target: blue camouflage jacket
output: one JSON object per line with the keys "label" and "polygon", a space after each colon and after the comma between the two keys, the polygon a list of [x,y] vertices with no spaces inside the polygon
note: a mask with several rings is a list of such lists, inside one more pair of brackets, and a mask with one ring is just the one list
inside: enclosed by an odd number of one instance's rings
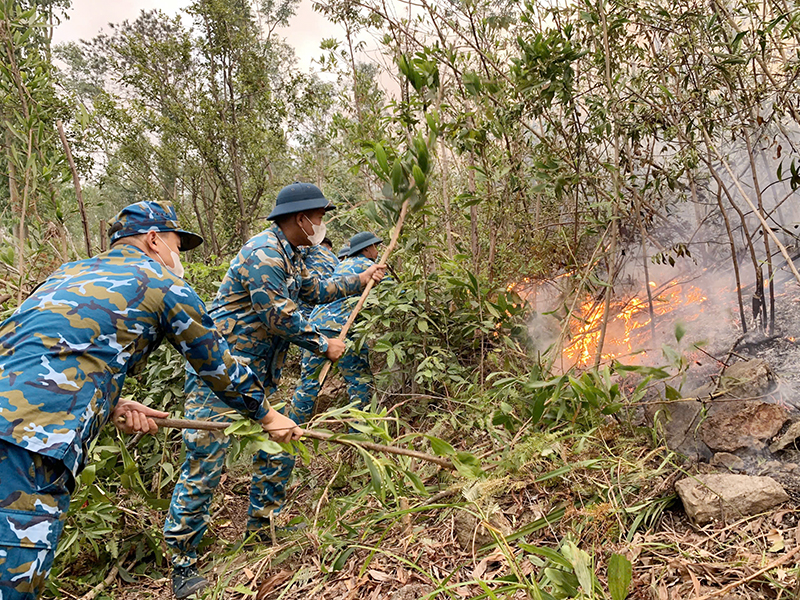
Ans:
{"label": "blue camouflage jacket", "polygon": [[362,287],[357,274],[326,278],[313,276],[304,265],[302,254],[293,248],[276,224],[249,240],[231,263],[213,303],[210,313],[220,331],[236,354],[249,360],[250,367],[263,378],[262,382],[269,393],[277,388],[289,343],[294,343],[317,354],[327,351],[327,343],[318,329],[310,324],[297,309],[299,299],[313,304],[324,303],[359,293]]}
{"label": "blue camouflage jacket", "polygon": [[[309,247],[304,253],[304,262],[306,267],[312,275],[316,275],[320,277],[328,277],[332,274],[340,261],[332,251],[321,245]],[[314,307],[314,306],[301,300],[299,302],[299,311],[307,321]]]}
{"label": "blue camouflage jacket", "polygon": [[[340,332],[346,322],[355,303],[355,299],[343,298],[329,303],[316,306],[312,312],[309,320],[311,324],[321,330],[329,332]],[[358,275],[376,263],[362,255],[345,258],[333,271],[333,276]]]}
{"label": "blue camouflage jacket", "polygon": [[247,416],[260,420],[269,409],[261,384],[251,370],[233,358],[225,341],[218,335],[203,303],[191,287],[137,248],[125,243],[95,257],[60,266],[0,327],[0,439],[38,453],[62,460],[75,476],[83,469],[89,446],[116,406],[126,375],[140,373],[148,356],[165,337],[185,356],[207,384],[228,405]]}

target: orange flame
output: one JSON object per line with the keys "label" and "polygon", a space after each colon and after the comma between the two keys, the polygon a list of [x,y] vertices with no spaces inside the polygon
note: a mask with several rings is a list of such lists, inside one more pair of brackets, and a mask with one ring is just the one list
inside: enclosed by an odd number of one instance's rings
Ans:
{"label": "orange flame", "polygon": [[[625,357],[640,351],[645,351],[655,341],[650,339],[649,326],[651,322],[650,305],[647,297],[634,296],[628,302],[611,304],[601,359],[606,360]],[[571,343],[564,349],[564,356],[568,365],[585,366],[593,363],[601,336],[604,307],[602,301],[583,303],[579,311],[571,317],[570,334]],[[678,310],[683,321],[693,321],[701,315],[702,304],[708,300],[703,291],[696,287],[673,280],[663,287],[663,290],[652,297],[652,313],[657,319]],[[648,284],[652,290],[659,287],[652,281]],[[679,310],[688,306],[693,306],[691,311]]]}

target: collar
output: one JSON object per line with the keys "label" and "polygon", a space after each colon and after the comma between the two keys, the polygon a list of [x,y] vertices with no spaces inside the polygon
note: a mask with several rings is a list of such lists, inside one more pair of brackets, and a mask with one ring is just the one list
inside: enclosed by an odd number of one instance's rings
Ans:
{"label": "collar", "polygon": [[348,257],[344,260],[351,260],[360,262],[364,262],[371,266],[371,265],[376,263],[373,260],[368,258],[362,254],[359,254],[354,256]]}
{"label": "collar", "polygon": [[289,242],[280,228],[277,224],[273,224],[270,229],[275,235],[278,241],[281,246],[283,251],[290,262],[294,260],[294,256],[296,252],[295,248]]}

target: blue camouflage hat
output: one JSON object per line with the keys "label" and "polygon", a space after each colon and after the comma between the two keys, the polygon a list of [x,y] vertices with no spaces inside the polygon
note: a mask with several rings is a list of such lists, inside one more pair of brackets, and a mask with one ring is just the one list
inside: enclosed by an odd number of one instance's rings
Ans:
{"label": "blue camouflage hat", "polygon": [[365,232],[360,232],[351,237],[349,244],[350,247],[347,255],[352,256],[371,245],[382,243],[383,240],[379,238],[371,232],[363,231]]}
{"label": "blue camouflage hat", "polygon": [[181,251],[191,250],[203,243],[203,238],[197,234],[183,230],[179,226],[176,212],[172,203],[168,201],[143,201],[126,206],[115,217],[109,230],[109,235],[111,244],[122,238],[154,231],[159,232],[175,232],[181,237]]}
{"label": "blue camouflage hat", "polygon": [[326,198],[318,187],[309,183],[304,183],[296,182],[283,188],[278,194],[276,200],[276,206],[267,218],[272,221],[281,216],[311,210],[322,208],[326,208],[326,211],[335,209],[335,206]]}
{"label": "blue camouflage hat", "polygon": [[344,245],[340,250],[336,257],[340,259],[340,260],[348,256],[350,251],[350,246],[348,245]]}

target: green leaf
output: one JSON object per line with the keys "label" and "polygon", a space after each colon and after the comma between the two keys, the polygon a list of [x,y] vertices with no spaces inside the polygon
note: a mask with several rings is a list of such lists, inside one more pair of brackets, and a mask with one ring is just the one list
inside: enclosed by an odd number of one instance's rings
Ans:
{"label": "green leaf", "polygon": [[628,596],[628,592],[632,579],[632,566],[630,561],[624,556],[617,554],[612,554],[608,564],[608,586],[613,600],[624,600]]}
{"label": "green leaf", "polygon": [[483,471],[480,465],[480,461],[473,454],[466,452],[459,452],[452,458],[454,466],[455,466],[459,473],[468,478],[473,479],[479,478],[483,475]]}
{"label": "green leaf", "polygon": [[562,552],[567,559],[572,563],[572,566],[585,595],[591,596],[593,591],[593,582],[594,578],[591,567],[592,560],[589,554],[577,547],[571,540],[564,545]]}
{"label": "green leaf", "polygon": [[415,164],[412,169],[412,175],[417,186],[422,191],[425,187],[426,181],[426,177],[419,165]]}
{"label": "green leaf", "polygon": [[672,401],[676,400],[680,400],[682,396],[676,389],[671,386],[665,384],[665,395],[666,399]]}
{"label": "green leaf", "polygon": [[558,552],[550,548],[536,546],[522,542],[518,542],[519,547],[530,553],[539,555],[544,557],[551,561],[554,564],[567,569],[572,569],[572,564]]}
{"label": "green leaf", "polygon": [[686,333],[686,330],[684,325],[678,322],[675,326],[675,336],[677,343],[678,341],[679,343]]}
{"label": "green leaf", "polygon": [[388,163],[386,152],[380,142],[374,143],[374,151],[376,159],[380,167],[384,174],[388,177],[390,174],[390,169]]}
{"label": "green leaf", "polygon": [[391,175],[393,194],[399,194],[400,192],[404,177],[402,165],[399,159],[396,159],[393,166]]}
{"label": "green leaf", "polygon": [[252,444],[252,448],[272,455],[285,453],[286,451],[284,447],[280,444],[276,442],[269,439],[264,439],[256,441]]}
{"label": "green leaf", "polygon": [[240,584],[233,587],[232,590],[238,593],[248,596],[255,596],[256,592],[247,588]]}
{"label": "green leaf", "polygon": [[432,450],[436,455],[443,456],[452,456],[455,454],[455,450],[453,446],[447,442],[433,436],[426,435],[425,437],[430,441]]}

